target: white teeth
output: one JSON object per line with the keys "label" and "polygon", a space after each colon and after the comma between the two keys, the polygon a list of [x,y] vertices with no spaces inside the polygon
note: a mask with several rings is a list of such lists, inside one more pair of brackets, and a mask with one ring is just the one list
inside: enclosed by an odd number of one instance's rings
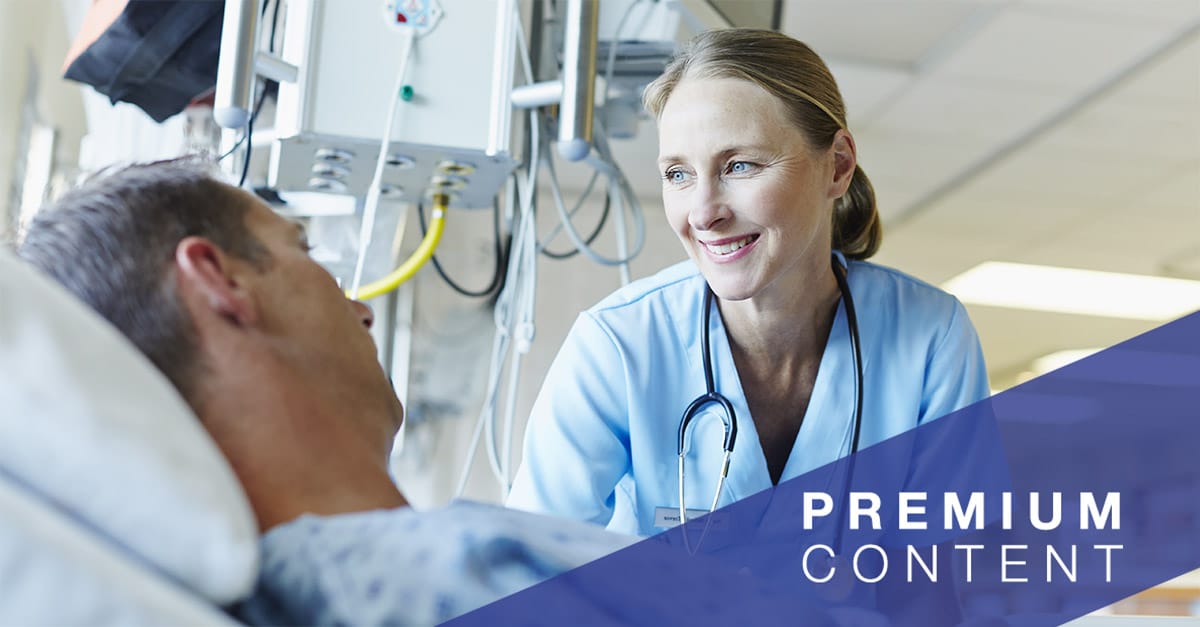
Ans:
{"label": "white teeth", "polygon": [[745,246],[754,240],[754,236],[748,236],[740,240],[719,245],[704,244],[709,251],[719,255],[727,255]]}

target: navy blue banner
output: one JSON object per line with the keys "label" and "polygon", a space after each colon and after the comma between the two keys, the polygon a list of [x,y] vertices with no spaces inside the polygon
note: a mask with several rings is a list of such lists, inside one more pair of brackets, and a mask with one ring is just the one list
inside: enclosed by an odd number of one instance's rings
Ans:
{"label": "navy blue banner", "polygon": [[1200,314],[1193,314],[825,467],[724,508],[460,618],[451,624],[776,625],[1058,625],[1200,566]]}

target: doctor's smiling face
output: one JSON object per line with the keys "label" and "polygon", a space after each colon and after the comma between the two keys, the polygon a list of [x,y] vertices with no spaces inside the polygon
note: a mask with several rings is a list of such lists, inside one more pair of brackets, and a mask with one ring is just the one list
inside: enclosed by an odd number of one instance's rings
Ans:
{"label": "doctor's smiling face", "polygon": [[839,129],[828,148],[815,148],[778,98],[751,81],[734,78],[685,76],[672,90],[659,115],[659,161],[666,217],[691,258],[695,261],[716,294],[724,300],[740,300],[793,291],[805,283],[805,277],[819,277],[829,272],[834,202],[847,191],[855,166],[855,147],[849,133]]}

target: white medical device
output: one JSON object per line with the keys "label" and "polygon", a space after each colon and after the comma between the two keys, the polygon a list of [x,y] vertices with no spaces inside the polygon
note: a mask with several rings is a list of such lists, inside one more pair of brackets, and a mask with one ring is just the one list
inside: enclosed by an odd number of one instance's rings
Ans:
{"label": "white medical device", "polygon": [[[469,3],[432,0],[290,0],[283,23],[283,47],[279,57],[256,51],[259,29],[255,0],[228,1],[214,112],[220,124],[239,129],[248,118],[254,73],[280,80],[268,185],[280,192],[317,191],[363,197],[372,181],[397,73],[407,60],[402,100],[397,112],[381,181],[381,193],[386,199],[417,202],[437,191],[448,193],[453,207],[488,207],[515,164],[510,152],[511,98],[515,52],[515,12],[510,2]],[[415,36],[410,55],[406,54],[406,38]]]}
{"label": "white medical device", "polygon": [[437,191],[450,193],[452,207],[486,207],[516,164],[510,152],[513,109],[558,104],[556,141],[561,157],[578,162],[591,152],[597,73],[607,79],[601,99],[610,136],[632,137],[641,108],[639,88],[659,73],[674,50],[681,16],[694,29],[729,26],[704,0],[562,0],[556,64],[562,69],[556,79],[513,88],[517,61],[515,0],[289,0],[283,23],[283,48],[279,56],[260,50],[259,0],[227,0],[213,114],[223,128],[244,129],[251,118],[255,74],[280,81],[268,185],[279,192],[318,191],[363,197],[371,182],[395,77],[405,59],[404,30],[415,32],[418,39],[405,75],[404,101],[397,116],[380,185],[385,199],[414,202]]}

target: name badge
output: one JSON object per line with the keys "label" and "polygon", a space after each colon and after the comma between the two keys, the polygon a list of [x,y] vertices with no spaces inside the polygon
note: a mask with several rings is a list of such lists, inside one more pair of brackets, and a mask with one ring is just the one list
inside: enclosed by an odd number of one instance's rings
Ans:
{"label": "name badge", "polygon": [[[675,507],[660,507],[655,507],[655,515],[654,524],[655,528],[664,529],[678,526],[680,519],[679,509]],[[725,512],[717,511],[710,515],[712,519],[708,524],[711,530],[722,530],[728,525],[728,517]],[[708,510],[698,509],[687,509],[688,524],[693,524],[696,519],[709,514]]]}

